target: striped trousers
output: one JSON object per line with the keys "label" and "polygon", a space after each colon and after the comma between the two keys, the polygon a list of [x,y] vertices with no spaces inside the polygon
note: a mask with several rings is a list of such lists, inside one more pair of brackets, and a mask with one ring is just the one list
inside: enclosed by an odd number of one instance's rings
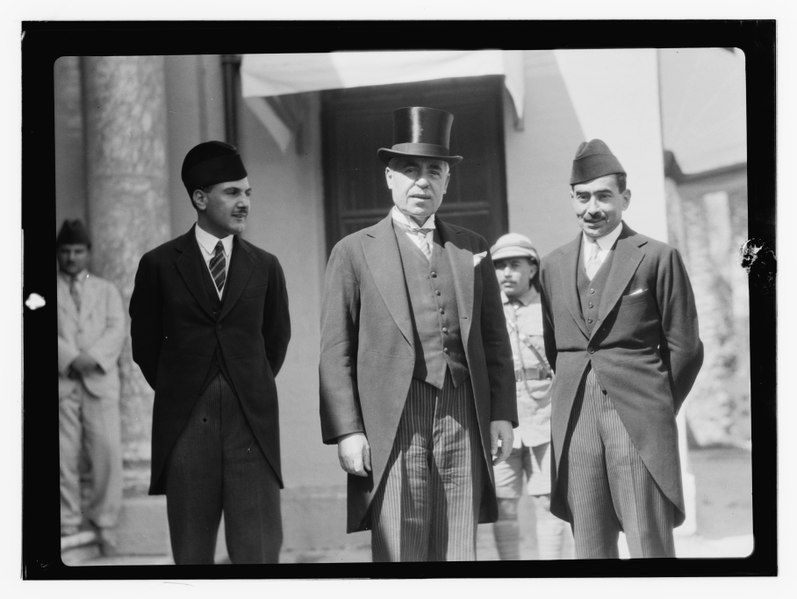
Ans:
{"label": "striped trousers", "polygon": [[372,554],[374,562],[475,560],[477,525],[485,470],[471,384],[469,379],[455,388],[448,373],[443,388],[439,389],[413,378],[386,470],[371,506]]}
{"label": "striped trousers", "polygon": [[618,547],[619,531],[625,532],[631,557],[675,557],[673,533],[674,521],[674,506],[660,490],[641,459],[607,393],[601,389],[594,371],[590,369],[582,382],[571,416],[565,443],[563,467],[567,486],[567,499],[571,513],[576,555],[580,559],[619,557]]}

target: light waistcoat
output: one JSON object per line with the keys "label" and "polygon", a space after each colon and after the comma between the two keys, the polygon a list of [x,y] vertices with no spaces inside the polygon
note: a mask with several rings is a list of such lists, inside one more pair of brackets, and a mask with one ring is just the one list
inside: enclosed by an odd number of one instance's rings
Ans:
{"label": "light waistcoat", "polygon": [[397,231],[394,225],[402,262],[404,275],[412,310],[415,353],[415,363],[413,377],[439,388],[443,387],[446,369],[450,370],[455,388],[468,377],[467,364],[461,338],[453,274],[446,252],[439,238],[439,233],[435,232],[432,256],[430,261],[401,231]]}

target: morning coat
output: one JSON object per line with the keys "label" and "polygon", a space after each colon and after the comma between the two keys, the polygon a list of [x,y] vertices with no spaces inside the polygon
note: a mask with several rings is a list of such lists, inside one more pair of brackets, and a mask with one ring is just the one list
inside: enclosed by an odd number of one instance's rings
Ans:
{"label": "morning coat", "polygon": [[164,494],[168,483],[164,475],[167,459],[193,408],[218,350],[247,420],[266,458],[282,487],[276,378],[284,360],[291,332],[284,272],[275,256],[235,236],[221,308],[216,314],[203,278],[209,276],[192,227],[187,233],[148,252],[141,258],[130,303],[132,350],[134,359],[155,393],[152,430],[152,470],[149,494]]}
{"label": "morning coat", "polygon": [[[372,472],[366,477],[348,475],[347,532],[369,529],[368,507],[385,469],[411,382],[415,361],[411,304],[406,287],[398,244],[390,215],[378,223],[345,237],[333,248],[327,265],[321,321],[320,386],[320,411],[323,442],[334,444],[341,435],[364,431],[371,447]],[[485,239],[473,232],[444,222],[438,218],[436,225],[452,266],[462,339],[472,385],[484,460],[488,475],[480,512],[480,522],[495,521],[497,514],[490,450],[490,421],[507,420],[517,427],[517,414],[513,362],[497,280]]]}
{"label": "morning coat", "polygon": [[601,386],[612,400],[619,416],[647,468],[662,491],[676,507],[675,524],[680,524],[685,518],[675,417],[694,382],[703,361],[703,345],[699,338],[697,316],[693,292],[682,259],[676,249],[635,232],[624,223],[614,249],[614,255],[599,305],[596,322],[590,335],[583,317],[576,283],[582,235],[542,259],[543,319],[546,355],[556,373],[552,390],[552,489],[551,512],[570,522],[565,485],[556,468],[561,464],[566,432],[574,401],[587,368],[591,364]]}

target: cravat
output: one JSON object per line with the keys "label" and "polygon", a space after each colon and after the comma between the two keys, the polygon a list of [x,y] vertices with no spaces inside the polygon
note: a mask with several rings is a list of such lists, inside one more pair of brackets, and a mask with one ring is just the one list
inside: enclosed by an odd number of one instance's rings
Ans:
{"label": "cravat", "polygon": [[210,261],[209,265],[210,271],[219,292],[220,294],[222,291],[225,283],[226,275],[226,260],[224,254],[222,242],[218,241],[215,247],[214,254]]}
{"label": "cravat", "polygon": [[79,312],[80,308],[80,294],[78,284],[78,276],[74,276],[70,278],[70,287],[69,285],[70,294],[76,307]]}
{"label": "cravat", "polygon": [[601,264],[599,256],[599,246],[595,240],[591,238],[588,238],[588,254],[586,264],[586,273],[589,279],[592,280],[599,268]]}
{"label": "cravat", "polygon": [[432,248],[429,242],[427,234],[434,230],[430,228],[409,227],[409,231],[417,236],[419,241],[419,247],[429,261],[431,260],[432,252]]}

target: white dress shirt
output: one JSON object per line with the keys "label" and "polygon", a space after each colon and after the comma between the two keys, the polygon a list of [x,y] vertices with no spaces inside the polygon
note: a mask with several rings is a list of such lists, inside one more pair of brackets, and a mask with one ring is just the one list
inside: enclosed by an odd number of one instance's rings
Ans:
{"label": "white dress shirt", "polygon": [[430,230],[424,234],[429,248],[433,247],[433,243],[434,229],[436,229],[435,220],[435,216],[433,213],[420,228],[415,221],[414,221],[399,210],[394,206],[391,210],[391,216],[394,222],[398,223],[402,228],[406,230],[406,234],[419,249],[423,252],[421,235],[411,231],[421,228]]}
{"label": "white dress shirt", "polygon": [[[608,234],[595,240],[599,248],[598,257],[599,264],[602,265],[622,231],[622,221]],[[589,259],[590,241],[585,234],[582,234],[582,251],[584,264],[587,264]]]}

